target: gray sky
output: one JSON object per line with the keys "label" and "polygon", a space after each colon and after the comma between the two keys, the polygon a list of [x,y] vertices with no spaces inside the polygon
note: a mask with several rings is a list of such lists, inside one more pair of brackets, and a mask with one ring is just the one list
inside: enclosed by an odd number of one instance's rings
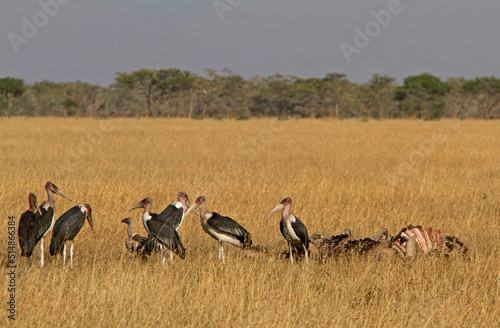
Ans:
{"label": "gray sky", "polygon": [[[0,15],[0,77],[9,76],[23,78],[28,84],[45,79],[56,82],[77,80],[104,85],[113,83],[116,72],[129,72],[142,68],[181,68],[203,75],[203,68],[220,69],[227,67],[247,78],[257,75],[268,76],[276,73],[296,75],[302,77],[322,77],[331,72],[344,73],[353,82],[367,82],[375,72],[395,77],[400,81],[407,76],[426,72],[442,77],[500,76],[500,1],[436,0],[313,1],[218,0],[201,1],[181,0],[148,1],[144,0],[109,0],[100,2],[87,0],[47,0],[33,1],[3,0]],[[40,3],[51,4],[45,12]],[[378,23],[372,12],[380,13]]]}

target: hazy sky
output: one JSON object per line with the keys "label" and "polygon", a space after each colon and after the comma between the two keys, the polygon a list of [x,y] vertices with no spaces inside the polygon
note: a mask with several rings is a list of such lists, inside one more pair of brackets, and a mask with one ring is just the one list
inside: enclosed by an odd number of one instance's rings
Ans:
{"label": "hazy sky", "polygon": [[247,78],[257,75],[268,76],[276,73],[295,75],[302,77],[322,77],[331,72],[344,73],[353,82],[367,82],[375,72],[395,77],[400,81],[407,76],[427,72],[442,77],[500,76],[500,1],[439,0],[312,1],[286,0],[274,1],[254,0],[178,1],[114,0],[101,1],[79,0],[45,0],[38,1],[3,0],[0,13],[0,77],[10,76],[22,78],[29,84],[44,79],[58,82],[78,80],[105,85],[113,83],[116,72],[129,72],[142,68],[181,68],[203,75],[203,68],[222,69],[226,67]]}

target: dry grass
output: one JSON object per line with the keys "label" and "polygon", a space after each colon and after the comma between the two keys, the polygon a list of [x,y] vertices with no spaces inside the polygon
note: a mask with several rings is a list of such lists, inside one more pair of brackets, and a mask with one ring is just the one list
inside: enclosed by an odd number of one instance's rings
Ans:
{"label": "dry grass", "polygon": [[[0,217],[2,260],[7,246],[7,216],[13,213],[17,218],[27,209],[27,193],[36,192],[40,202],[45,199],[43,186],[48,179],[74,200],[56,198],[57,216],[78,203],[90,203],[94,210],[95,236],[85,225],[75,243],[75,269],[62,269],[62,259],[49,256],[43,269],[38,268],[40,251],[36,249],[31,265],[17,257],[17,325],[26,327],[49,326],[121,326],[212,327],[241,326],[274,327],[339,327],[388,326],[492,327],[500,322],[499,285],[500,165],[500,122],[466,121],[462,122],[293,120],[285,121],[267,120],[229,121],[170,119],[141,120],[43,119],[0,119]],[[420,224],[442,229],[461,238],[470,248],[469,259],[419,258],[410,263],[394,259],[377,260],[361,258],[290,266],[286,260],[251,258],[232,246],[226,246],[226,265],[217,261],[217,243],[201,230],[199,220],[195,215],[187,217],[180,232],[188,252],[186,260],[176,259],[173,265],[161,267],[158,258],[145,263],[128,257],[124,250],[125,225],[119,221],[131,213],[139,232],[144,234],[139,211],[124,214],[125,209],[148,195],[154,199],[153,211],[160,211],[174,200],[178,190],[185,190],[193,201],[200,194],[207,196],[208,208],[232,217],[253,233],[254,242],[277,252],[286,250],[286,244],[279,231],[279,214],[265,221],[266,214],[286,195],[294,200],[292,211],[306,224],[310,233],[334,234],[350,227],[356,236],[372,235],[382,225],[394,234],[406,224]],[[4,301],[1,322],[8,323]],[[7,289],[1,289],[2,300],[7,300]]]}

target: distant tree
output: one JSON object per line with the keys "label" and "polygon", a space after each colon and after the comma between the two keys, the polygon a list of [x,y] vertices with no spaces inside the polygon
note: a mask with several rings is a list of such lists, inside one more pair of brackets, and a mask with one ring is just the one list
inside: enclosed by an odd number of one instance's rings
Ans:
{"label": "distant tree", "polygon": [[394,78],[384,75],[374,74],[369,82],[364,86],[363,99],[363,103],[368,107],[367,111],[371,117],[380,118],[391,117],[394,113],[395,104],[394,97],[395,87],[396,89]]}
{"label": "distant tree", "polygon": [[68,110],[70,109],[74,110],[77,118],[85,114],[92,116],[94,115],[95,109],[97,107],[96,103],[97,95],[100,90],[100,86],[96,85],[91,85],[87,83],[79,81],[74,82],[66,83],[62,85],[65,98],[61,104]]}
{"label": "distant tree", "polygon": [[62,104],[65,99],[63,85],[65,84],[52,82],[47,80],[42,80],[42,81],[34,83],[28,91],[31,95],[30,101],[35,109],[34,112],[38,115],[46,116],[53,115],[67,115],[67,110]]}
{"label": "distant tree", "polygon": [[176,68],[155,70],[145,68],[131,73],[124,73],[118,72],[115,80],[119,86],[132,90],[138,90],[142,96],[145,103],[144,112],[144,116],[153,115],[153,106],[165,101],[166,97],[172,93],[189,89],[192,87],[195,77],[188,71],[182,71]]}
{"label": "distant tree", "polygon": [[10,77],[5,77],[7,78],[0,79],[0,94],[5,98],[7,105],[7,115],[9,119],[11,115],[13,100],[21,96],[26,90],[24,84],[24,80]]}
{"label": "distant tree", "polygon": [[464,89],[463,90],[463,85],[466,80],[461,77],[457,78],[448,78],[447,81],[448,85],[450,85],[450,90],[447,94],[445,100],[446,109],[445,112],[445,116],[455,119],[459,117],[468,117],[470,112],[470,102]]}
{"label": "distant tree", "polygon": [[292,109],[293,113],[301,116],[302,117],[316,117],[321,116],[321,110],[319,102],[320,99],[319,94],[319,90],[321,89],[322,83],[321,79],[313,78],[304,79],[297,77],[293,77],[294,81],[289,85],[291,95]]}
{"label": "distant tree", "polygon": [[233,72],[229,68],[225,68],[221,71],[224,73],[220,82],[219,95],[224,104],[225,112],[225,116],[229,116],[235,117],[238,113],[239,117],[244,117],[248,114],[248,110],[247,105],[245,99],[245,87],[246,81],[242,76],[237,74]]}
{"label": "distant tree", "polygon": [[499,106],[500,100],[500,79],[492,77],[478,77],[472,80],[469,80],[463,83],[463,90],[468,93],[473,95],[475,99],[479,104],[481,115],[484,119],[490,119],[494,118],[493,111],[495,109]]}
{"label": "distant tree", "polygon": [[437,119],[442,117],[444,113],[444,97],[451,87],[448,83],[442,82],[439,78],[427,73],[422,74],[405,78],[403,86],[396,88],[395,95],[395,99],[399,101],[402,111],[406,111],[414,118]]}
{"label": "distant tree", "polygon": [[72,115],[74,110],[74,112],[77,114],[77,118],[78,116],[79,103],[77,101],[70,97],[68,97],[61,102],[61,105],[66,109],[65,116],[68,114]]}
{"label": "distant tree", "polygon": [[345,74],[337,73],[329,73],[322,79],[322,83],[320,91],[320,95],[324,107],[326,107],[326,111],[335,118],[340,119],[351,116],[353,111],[353,107],[357,107],[355,97],[350,93],[354,91],[352,83],[347,78]]}
{"label": "distant tree", "polygon": [[283,118],[288,116],[291,110],[292,106],[292,102],[290,96],[290,84],[291,82],[290,77],[287,77],[280,74],[276,74],[266,78],[266,82],[267,86],[269,101],[272,109],[271,114],[280,117],[278,118]]}

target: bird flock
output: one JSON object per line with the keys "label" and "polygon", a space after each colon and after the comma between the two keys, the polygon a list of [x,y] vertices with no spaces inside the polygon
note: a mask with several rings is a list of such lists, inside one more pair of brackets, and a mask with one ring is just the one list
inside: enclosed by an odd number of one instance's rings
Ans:
{"label": "bird flock", "polygon": [[56,185],[51,182],[47,182],[45,188],[47,195],[47,200],[38,207],[36,195],[31,192],[28,197],[29,201],[29,209],[21,215],[18,227],[18,237],[21,250],[21,256],[30,258],[36,246],[40,241],[41,259],[40,267],[44,267],[44,237],[52,231],[52,235],[49,250],[51,255],[62,253],[63,257],[63,265],[65,265],[66,255],[66,242],[71,240],[70,251],[70,255],[71,267],[73,267],[73,243],[74,239],[84,225],[86,219],[93,231],[93,225],[91,213],[92,211],[90,204],[80,204],[71,208],[55,221],[55,206],[54,195],[58,195],[71,201]]}
{"label": "bird flock", "polygon": [[[305,224],[291,212],[292,198],[286,197],[269,213],[268,217],[281,210],[280,231],[288,245],[288,252],[283,252],[293,266],[295,260],[305,259],[309,263],[310,253],[309,245],[313,244],[316,248],[317,259],[322,262],[328,259],[355,254],[360,255],[378,255],[395,254],[401,258],[411,258],[419,252],[426,254],[443,254],[447,256],[455,252],[465,254],[468,249],[457,237],[445,235],[441,230],[411,225],[402,229],[395,237],[390,236],[387,229],[382,228],[372,237],[355,239],[348,228],[343,234],[326,237],[319,234],[309,235]],[[148,236],[142,236],[134,231],[134,220],[129,217],[120,220],[127,225],[126,248],[134,255],[140,255],[145,258],[156,252],[161,253],[161,264],[165,264],[165,253],[169,253],[170,262],[174,262],[174,254],[184,260],[186,256],[186,250],[178,233],[184,219],[191,212],[198,212],[203,231],[218,242],[218,260],[225,262],[223,243],[231,244],[241,249],[262,253],[269,253],[265,247],[253,245],[252,234],[232,218],[208,210],[206,196],[199,196],[192,205],[187,194],[182,191],[177,194],[177,201],[170,204],[160,213],[151,212],[153,201],[149,196],[124,211],[143,209],[142,220]],[[29,209],[20,216],[18,234],[22,257],[31,257],[37,244],[40,243],[41,257],[40,267],[44,267],[44,250],[43,241],[45,236],[52,232],[49,250],[51,255],[62,254],[64,267],[66,259],[66,242],[70,241],[70,263],[73,268],[73,241],[87,221],[93,232],[92,209],[89,204],[80,204],[72,207],[55,220],[55,209],[54,195],[58,195],[71,201],[58,187],[50,182],[46,182],[47,200],[38,207],[36,195],[31,192],[28,197]]]}

